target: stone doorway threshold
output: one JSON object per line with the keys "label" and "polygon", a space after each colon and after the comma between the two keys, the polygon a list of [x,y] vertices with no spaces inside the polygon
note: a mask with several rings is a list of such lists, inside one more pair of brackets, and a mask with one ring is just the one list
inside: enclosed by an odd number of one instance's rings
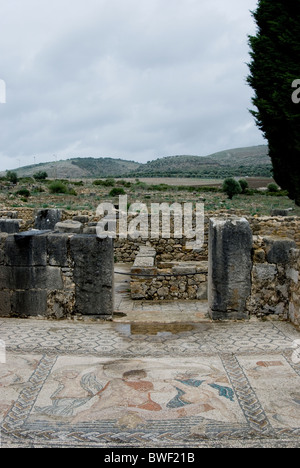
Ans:
{"label": "stone doorway threshold", "polygon": [[[114,322],[130,323],[135,322],[175,323],[182,322],[187,323],[210,322],[208,315],[208,301],[188,301],[184,300],[174,301],[158,301],[132,300],[130,296],[130,276],[128,276],[131,268],[131,264],[120,264],[115,264],[115,280],[115,293]],[[124,273],[123,275],[118,273]]]}

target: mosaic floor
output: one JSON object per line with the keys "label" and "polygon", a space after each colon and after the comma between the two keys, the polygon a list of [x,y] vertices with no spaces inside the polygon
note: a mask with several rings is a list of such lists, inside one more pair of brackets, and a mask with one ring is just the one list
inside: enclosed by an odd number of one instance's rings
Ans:
{"label": "mosaic floor", "polygon": [[0,403],[1,447],[148,447],[279,446],[298,447],[300,440],[300,361],[297,348],[300,344],[300,333],[289,324],[278,322],[232,323],[113,323],[53,322],[37,320],[0,319],[0,338],[5,345],[6,359],[0,360]]}

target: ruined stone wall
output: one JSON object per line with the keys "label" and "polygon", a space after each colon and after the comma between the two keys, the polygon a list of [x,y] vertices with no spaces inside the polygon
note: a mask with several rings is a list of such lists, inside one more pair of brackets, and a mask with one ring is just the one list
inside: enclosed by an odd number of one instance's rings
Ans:
{"label": "ruined stone wall", "polygon": [[253,234],[253,235],[264,236],[272,236],[287,237],[294,240],[298,248],[300,248],[300,217],[295,217],[291,216],[285,217],[280,216],[274,217],[246,217],[250,224]]}
{"label": "ruined stone wall", "polygon": [[17,317],[40,316],[51,318],[63,318],[75,315],[82,315],[104,317],[111,317],[113,310],[113,243],[110,239],[100,240],[96,236],[63,234],[40,231],[30,231],[13,235],[0,233],[0,317]]}
{"label": "ruined stone wall", "polygon": [[[203,245],[200,251],[194,251],[185,248],[187,240],[185,238],[177,239],[172,236],[172,217],[171,220],[171,239],[144,239],[141,237],[137,239],[121,239],[117,238],[115,241],[115,262],[133,263],[138,253],[141,246],[146,246],[150,240],[151,244],[156,251],[158,261],[199,261],[208,260],[209,219],[213,217],[215,218],[226,219],[232,217],[233,213],[221,210],[214,212],[205,212],[204,239]],[[80,212],[61,210],[55,210],[49,209],[36,211],[32,209],[22,208],[23,209],[8,210],[0,212],[0,217],[22,220],[19,230],[22,232],[35,227],[37,229],[53,229],[51,219],[56,212],[57,214],[57,221],[74,221],[81,224],[77,228],[81,233],[88,234],[96,234],[96,227],[98,219],[95,212],[84,211]],[[262,217],[243,215],[248,220],[254,236],[274,236],[287,237],[294,240],[298,248],[300,248],[300,217],[288,216],[266,216]],[[69,232],[73,229],[67,225],[60,227],[61,232]],[[39,218],[41,223],[36,223]],[[7,225],[9,230],[12,227]],[[47,221],[50,217],[50,223]],[[42,222],[46,219],[45,223]]]}
{"label": "ruined stone wall", "polygon": [[300,316],[299,312],[300,300],[299,296],[300,292],[299,278],[300,264],[300,250],[296,248],[296,244],[294,240],[285,237],[273,236],[255,236],[253,250],[252,286],[251,295],[248,301],[247,307],[250,313],[259,317],[268,316],[277,319],[289,320],[298,325],[300,324]]}
{"label": "ruined stone wall", "polygon": [[116,262],[125,263],[133,263],[139,252],[140,247],[146,246],[150,242],[151,246],[156,250],[157,256],[157,260],[161,262],[178,261],[200,261],[207,260],[208,256],[208,245],[207,238],[203,248],[199,251],[186,248],[187,238],[176,239],[171,237],[170,239],[145,239],[139,238],[134,240],[130,239],[118,239],[115,243],[115,258]]}
{"label": "ruined stone wall", "polygon": [[290,281],[289,308],[288,315],[290,321],[295,325],[300,326],[300,249],[292,249],[290,255],[291,253],[290,263],[287,270],[287,276]]}
{"label": "ruined stone wall", "polygon": [[300,325],[300,283],[299,279],[300,265],[300,252],[294,240],[287,237],[275,236],[253,236],[248,221],[244,218],[231,217],[222,219],[210,219],[209,252],[209,265],[207,273],[207,262],[178,262],[174,260],[169,262],[160,262],[153,247],[141,247],[131,270],[132,275],[131,286],[131,298],[136,299],[161,300],[191,299],[209,299],[209,313],[213,319],[240,319],[255,315],[259,317],[270,317],[274,319],[289,320],[296,325]]}
{"label": "ruined stone wall", "polygon": [[161,300],[176,300],[180,299],[197,300],[203,300],[207,299],[207,279],[208,269],[207,262],[171,262],[167,263],[156,261],[156,252],[153,248],[145,247],[141,247],[139,252],[131,269],[131,299]]}
{"label": "ruined stone wall", "polygon": [[[219,213],[207,213],[205,217],[204,230],[204,239],[203,246],[200,251],[196,251],[190,250],[185,248],[187,240],[184,237],[180,239],[173,238],[169,239],[145,239],[139,238],[135,240],[129,239],[121,240],[117,239],[115,243],[115,258],[117,262],[132,263],[139,251],[140,246],[146,246],[149,240],[152,247],[157,251],[157,260],[166,262],[171,260],[178,261],[208,261],[208,255],[209,221],[210,217],[225,219],[231,218],[233,214]],[[249,223],[254,236],[272,236],[287,237],[295,241],[296,246],[300,248],[300,217],[285,217],[281,216],[273,217],[266,217],[244,216]]]}

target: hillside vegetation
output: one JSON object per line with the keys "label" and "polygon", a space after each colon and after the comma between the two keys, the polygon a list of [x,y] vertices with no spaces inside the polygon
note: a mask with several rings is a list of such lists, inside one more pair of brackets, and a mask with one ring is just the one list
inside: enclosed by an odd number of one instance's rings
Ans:
{"label": "hillside vegetation", "polygon": [[66,179],[71,178],[102,178],[113,177],[117,178],[164,177],[186,177],[209,178],[218,178],[222,179],[229,176],[250,177],[272,177],[272,168],[267,146],[256,146],[254,147],[233,149],[216,153],[205,157],[201,156],[181,155],[164,157],[142,164],[137,162],[119,159],[109,158],[77,158],[61,161],[46,163],[24,167],[16,170],[18,176],[32,176],[38,171],[43,171],[47,172],[49,178],[62,178]]}
{"label": "hillside vegetation", "polygon": [[268,156],[268,146],[253,147],[234,149],[216,153],[206,157],[192,156],[173,156],[162,158],[152,161],[140,166],[131,176],[135,175],[139,177],[154,177],[158,176],[169,177],[183,176],[188,177],[213,178],[222,178],[230,176],[240,176],[269,177],[272,175],[270,158]]}

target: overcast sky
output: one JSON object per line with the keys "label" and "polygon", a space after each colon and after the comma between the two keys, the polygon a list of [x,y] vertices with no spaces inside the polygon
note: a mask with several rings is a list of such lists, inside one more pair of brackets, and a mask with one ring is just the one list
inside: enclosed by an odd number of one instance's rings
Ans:
{"label": "overcast sky", "polygon": [[6,104],[0,104],[0,171],[30,164],[74,157],[115,157],[143,162],[165,156],[179,154],[204,155],[230,148],[265,144],[262,134],[256,127],[250,112],[252,91],[245,82],[248,73],[249,51],[247,35],[255,32],[255,24],[250,12],[256,8],[257,0],[0,0],[0,78],[6,82]]}

